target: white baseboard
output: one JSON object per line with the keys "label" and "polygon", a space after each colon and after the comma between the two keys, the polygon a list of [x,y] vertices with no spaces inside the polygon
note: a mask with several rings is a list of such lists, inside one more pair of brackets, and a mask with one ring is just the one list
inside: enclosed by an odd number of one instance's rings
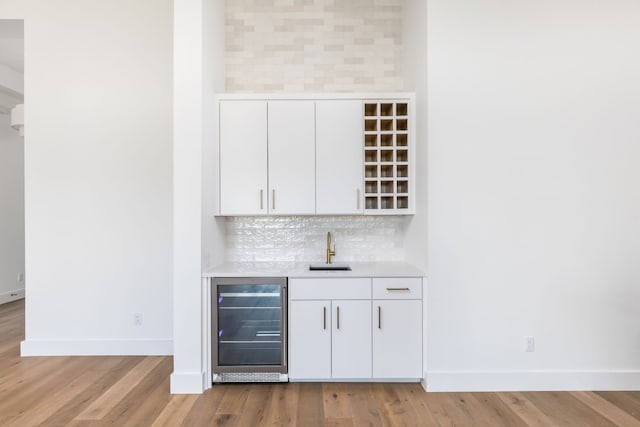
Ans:
{"label": "white baseboard", "polygon": [[594,391],[605,390],[615,391],[630,390],[640,390],[640,370],[585,371],[563,371],[541,370],[539,371],[432,371],[426,373],[426,390],[430,392],[494,391],[561,391],[590,390]]}
{"label": "white baseboard", "polygon": [[0,294],[0,304],[3,304],[25,298],[25,292],[24,288],[21,289],[19,289]]}
{"label": "white baseboard", "polygon": [[173,354],[173,341],[168,339],[166,340],[25,340],[21,342],[21,356],[109,356],[113,355],[124,356],[167,356]]}
{"label": "white baseboard", "polygon": [[426,383],[427,375],[428,375],[426,371],[424,373],[423,371],[423,376],[421,380],[420,379],[420,383],[422,387],[425,391],[428,391],[427,386],[427,381]]}
{"label": "white baseboard", "polygon": [[205,387],[206,372],[173,372],[170,377],[170,392],[173,394],[202,394],[207,387]]}

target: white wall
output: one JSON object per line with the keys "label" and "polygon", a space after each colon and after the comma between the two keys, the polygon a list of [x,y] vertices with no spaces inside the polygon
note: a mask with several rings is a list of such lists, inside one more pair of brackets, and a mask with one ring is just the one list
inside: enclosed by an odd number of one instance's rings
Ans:
{"label": "white wall", "polygon": [[427,57],[427,29],[425,24],[427,19],[427,0],[405,0],[403,7],[402,38],[403,42],[402,59],[403,80],[405,85],[404,90],[416,93],[416,112],[416,134],[413,141],[417,160],[414,183],[416,198],[416,215],[411,217],[406,230],[405,249],[407,261],[427,271],[427,178],[428,174],[427,161]]}
{"label": "white wall", "polygon": [[[406,228],[405,249],[407,261],[428,272],[427,259],[427,240],[428,166],[427,158],[428,152],[428,125],[427,106],[428,102],[427,79],[427,28],[425,24],[427,20],[427,0],[405,0],[403,8],[402,38],[404,43],[402,54],[402,67],[405,86],[405,90],[414,92],[416,96],[416,134],[414,138],[415,150],[417,160],[414,183],[416,198],[416,214],[410,220]],[[423,300],[423,370],[426,371],[428,365],[427,354],[427,335],[429,330],[427,309],[427,305]],[[427,279],[424,286],[430,286]]]}
{"label": "white wall", "polygon": [[[572,0],[525,2],[458,0],[428,0],[429,97],[429,174],[428,387],[432,390],[487,389],[640,389],[640,190],[640,126],[640,56],[636,55],[640,40],[640,3],[634,1],[584,2]],[[524,353],[524,335],[535,336],[535,353]]]}
{"label": "white wall", "polygon": [[225,223],[224,218],[214,218],[214,213],[219,211],[218,204],[219,170],[218,135],[217,118],[218,112],[216,94],[225,92],[224,49],[225,10],[223,1],[208,1],[203,4],[204,25],[203,32],[203,108],[202,175],[202,260],[205,265],[210,266],[221,263],[225,256],[225,247],[224,243]]}
{"label": "white wall", "polygon": [[214,94],[222,89],[223,81],[223,6],[220,1],[214,3],[207,0],[175,0],[174,5],[174,214],[174,329],[174,370],[171,377],[171,393],[200,393],[212,383],[205,378],[207,350],[203,345],[209,340],[204,336],[207,304],[206,292],[201,283],[202,263],[215,263],[224,256],[221,223],[212,217],[216,207],[215,195],[217,154],[215,150],[215,112]]}
{"label": "white wall", "polygon": [[[23,354],[170,354],[172,350],[171,266],[172,240],[171,143],[172,27],[171,0],[108,1],[83,1],[59,0],[54,2],[6,2],[0,9],[0,15],[25,18],[25,114],[29,121],[25,139],[26,275],[28,279],[26,306],[26,338],[22,347]],[[142,313],[143,325],[134,326],[134,313]]]}
{"label": "white wall", "polygon": [[24,243],[24,151],[23,138],[19,136],[18,132],[10,127],[10,115],[0,114],[0,304],[18,299],[24,296],[24,280],[19,281],[19,275],[24,274],[25,268]]}

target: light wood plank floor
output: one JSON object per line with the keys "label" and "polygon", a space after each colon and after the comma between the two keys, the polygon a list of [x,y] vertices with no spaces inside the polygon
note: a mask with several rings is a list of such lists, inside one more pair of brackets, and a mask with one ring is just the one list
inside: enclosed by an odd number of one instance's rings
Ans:
{"label": "light wood plank floor", "polygon": [[169,395],[169,376],[172,370],[172,357],[55,357],[19,358],[19,344],[24,336],[24,300],[0,305],[0,426],[190,426],[379,426],[640,426],[640,392],[542,392],[502,393],[425,393],[418,384],[346,384],[342,383],[218,385],[201,395]]}

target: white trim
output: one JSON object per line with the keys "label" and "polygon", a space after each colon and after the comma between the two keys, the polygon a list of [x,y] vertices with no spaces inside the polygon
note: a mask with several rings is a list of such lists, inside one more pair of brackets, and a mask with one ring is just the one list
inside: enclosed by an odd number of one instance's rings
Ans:
{"label": "white trim", "polygon": [[0,294],[0,304],[3,304],[15,301],[21,299],[25,298],[25,290],[23,289],[16,289],[18,290],[14,290],[4,293]]}
{"label": "white trim", "polygon": [[202,309],[204,314],[202,327],[203,335],[202,339],[203,345],[203,359],[205,362],[205,380],[203,384],[204,391],[211,388],[213,376],[212,369],[212,346],[211,315],[212,311],[211,294],[211,283],[212,281],[210,277],[203,277],[202,281],[203,287]]}
{"label": "white trim", "polygon": [[365,93],[353,92],[340,92],[338,93],[220,93],[215,96],[216,101],[223,100],[345,100],[381,100],[404,99],[410,99],[413,104],[416,96],[414,92],[369,92]]}
{"label": "white trim", "polygon": [[170,377],[170,394],[201,394],[205,389],[205,372],[173,372]]}
{"label": "white trim", "polygon": [[21,356],[110,356],[114,355],[125,356],[168,356],[173,354],[173,341],[169,339],[159,339],[157,340],[25,340],[21,342]]}
{"label": "white trim", "polygon": [[541,370],[537,371],[436,371],[426,372],[426,388],[429,392],[496,391],[549,391],[556,390],[561,391],[584,390],[640,390],[640,371],[636,370],[580,371]]}

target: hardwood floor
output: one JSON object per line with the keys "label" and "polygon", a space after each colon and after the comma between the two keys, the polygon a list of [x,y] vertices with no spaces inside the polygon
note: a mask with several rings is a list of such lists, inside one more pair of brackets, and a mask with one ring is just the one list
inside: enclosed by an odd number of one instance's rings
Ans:
{"label": "hardwood floor", "polygon": [[217,385],[202,395],[169,395],[169,376],[172,370],[172,357],[53,357],[19,358],[19,345],[24,336],[24,301],[0,305],[0,426],[98,426],[105,425],[128,426],[304,426],[538,426],[640,426],[640,392],[520,392],[498,393],[425,393],[418,384],[356,384],[334,383],[245,384]]}

